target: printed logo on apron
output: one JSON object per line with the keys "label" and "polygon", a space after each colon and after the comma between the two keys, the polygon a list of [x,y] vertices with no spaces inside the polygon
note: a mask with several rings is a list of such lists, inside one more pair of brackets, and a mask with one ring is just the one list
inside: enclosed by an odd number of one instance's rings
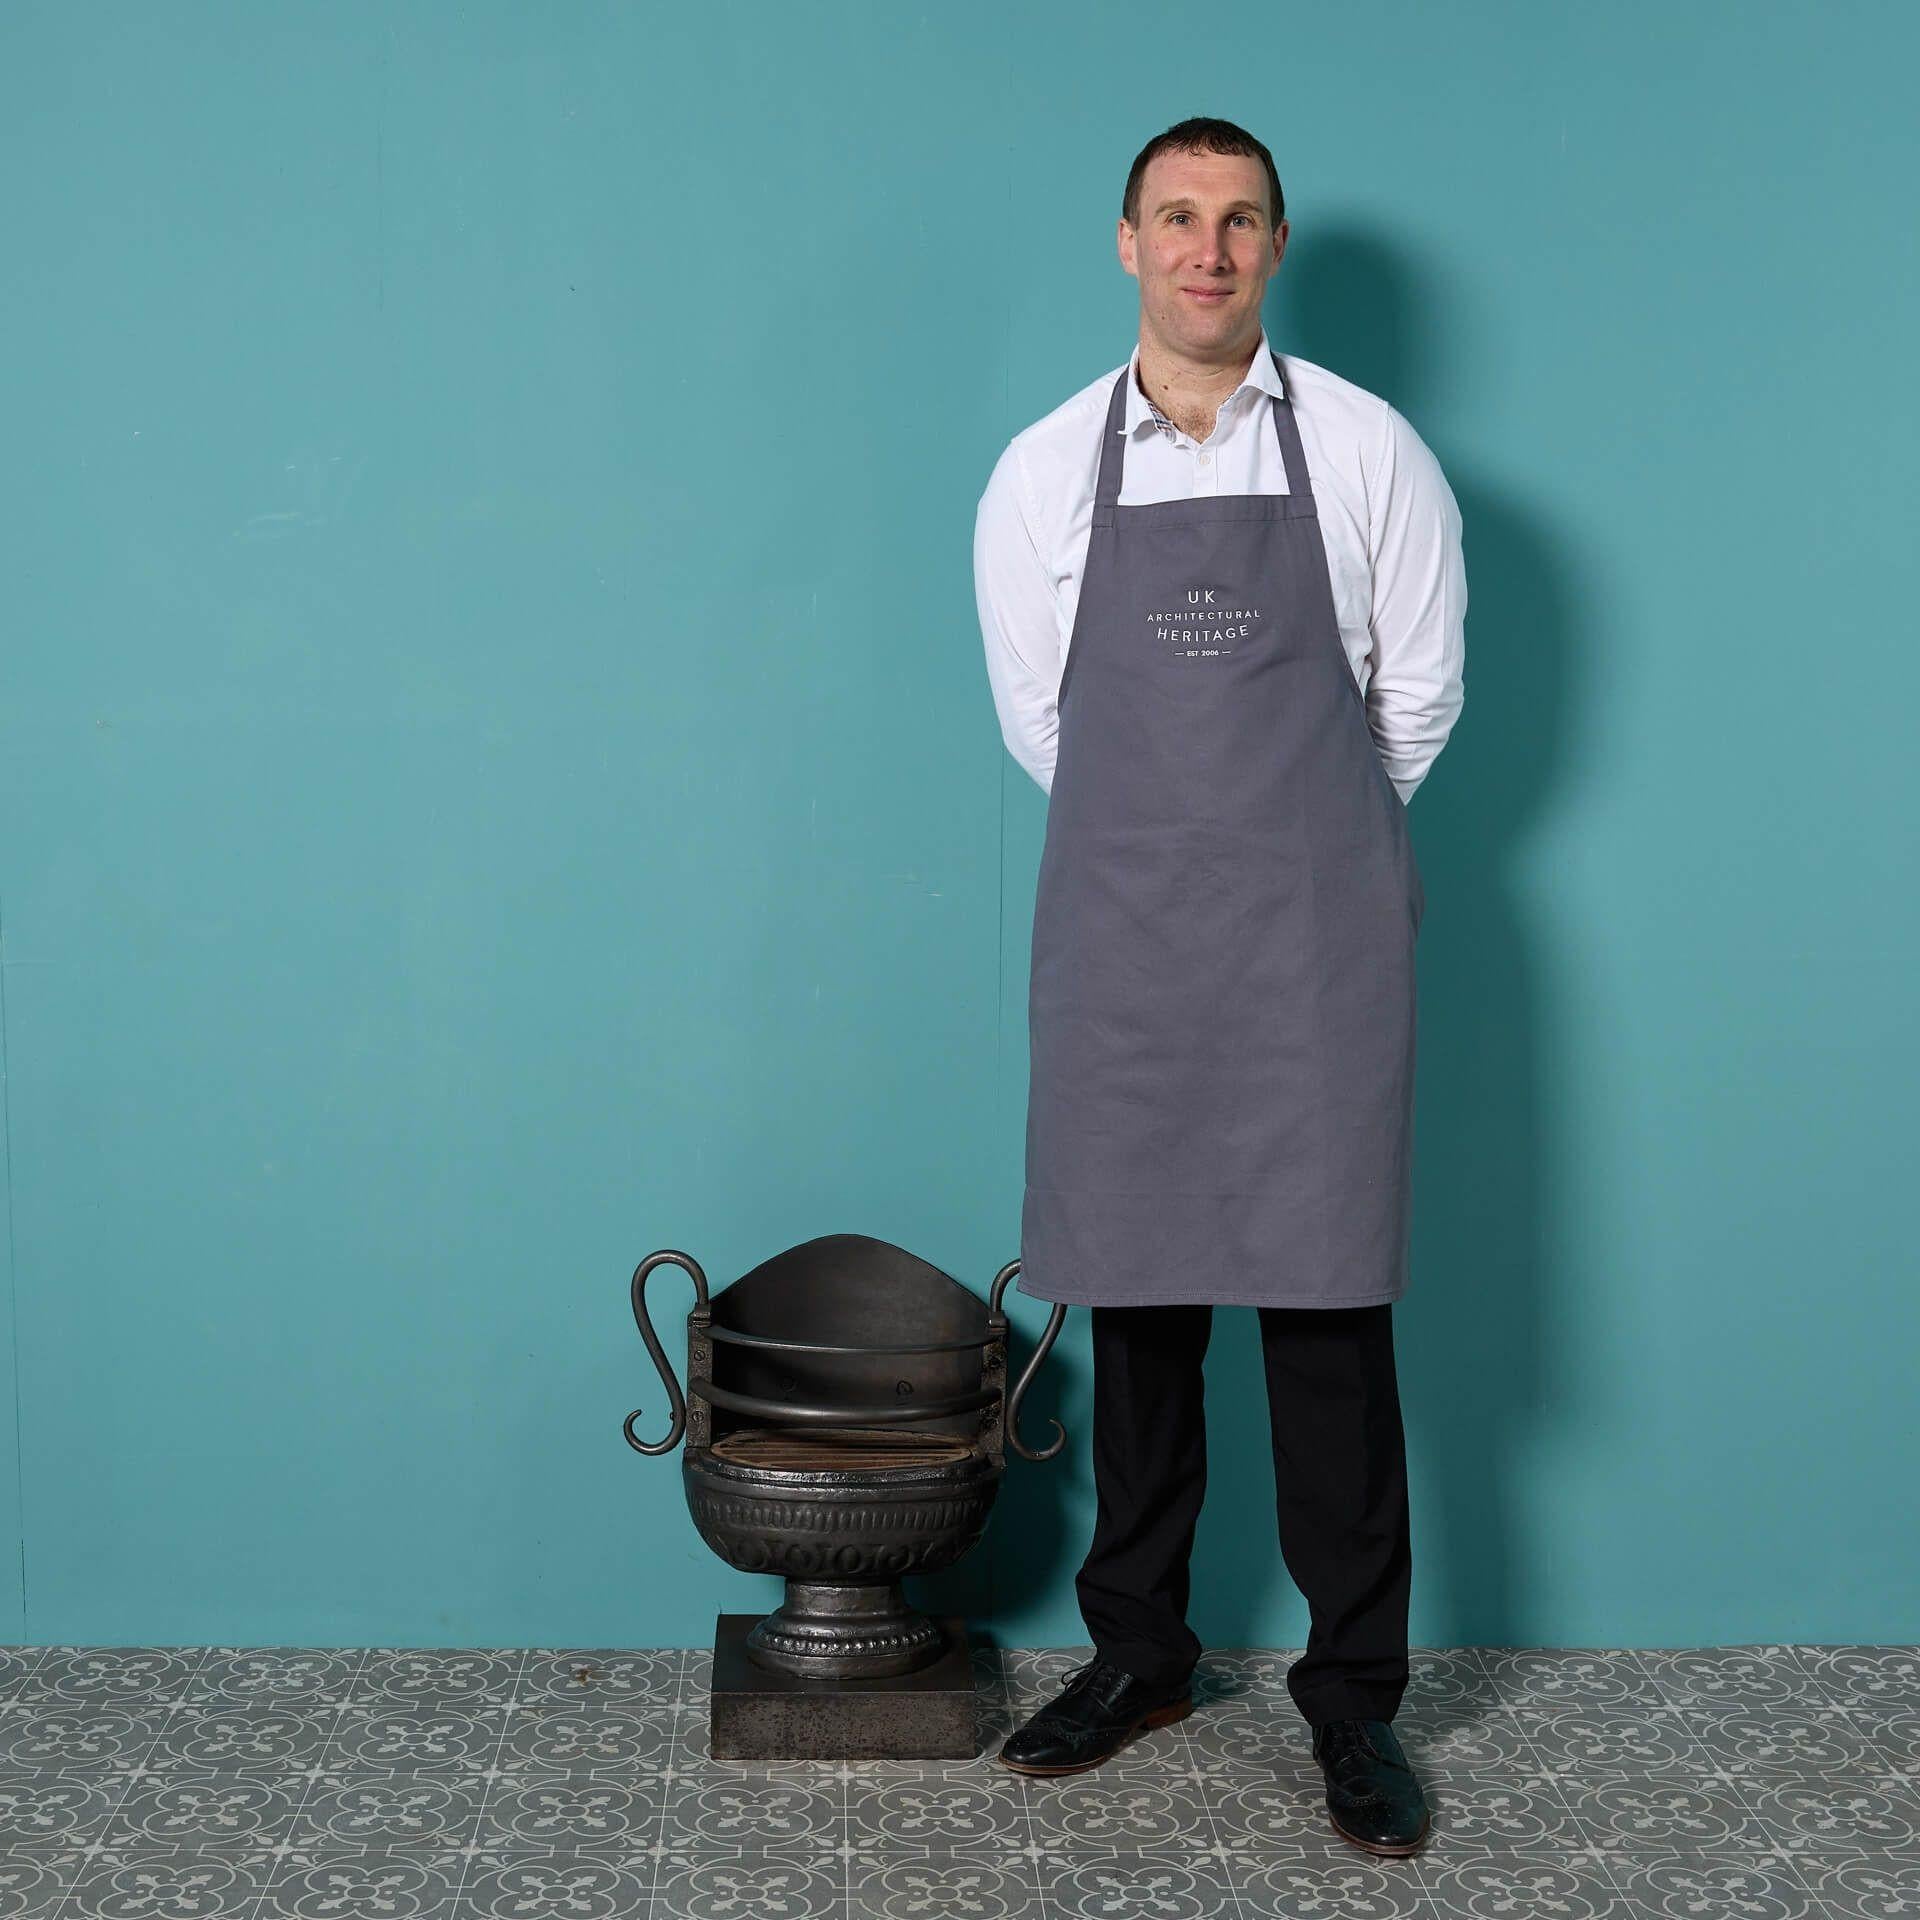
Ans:
{"label": "printed logo on apron", "polygon": [[1400,801],[1380,760],[1340,634],[1318,514],[1289,397],[1269,396],[1289,490],[1273,495],[1216,495],[1121,506],[1127,370],[1115,380],[1108,406],[1085,570],[1059,693],[1057,755],[1034,914],[1029,1000],[1031,1059],[1019,1290],[1041,1299],[1097,1305],[1197,1302],[1352,1307],[1397,1299],[1406,1290],[1416,1012],[1415,943],[1425,900]]}
{"label": "printed logo on apron", "polygon": [[1166,642],[1166,657],[1174,661],[1217,659],[1231,655],[1236,644],[1248,640],[1260,618],[1259,609],[1230,605],[1234,595],[1224,587],[1189,588],[1184,609],[1154,609],[1147,614],[1148,625]]}

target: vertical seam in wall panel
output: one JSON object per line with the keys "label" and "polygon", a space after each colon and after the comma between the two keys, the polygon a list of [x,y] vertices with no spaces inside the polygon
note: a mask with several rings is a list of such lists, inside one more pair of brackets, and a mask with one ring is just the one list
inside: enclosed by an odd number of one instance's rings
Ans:
{"label": "vertical seam in wall panel", "polygon": [[7,1309],[12,1358],[16,1495],[19,1530],[16,1555],[22,1642],[29,1641],[26,1581],[26,1507],[24,1489],[24,1448],[21,1424],[21,1372],[12,1185],[10,1107],[10,1077],[6,1030],[4,908],[0,901],[0,1160],[4,1166],[6,1204],[5,1247]]}

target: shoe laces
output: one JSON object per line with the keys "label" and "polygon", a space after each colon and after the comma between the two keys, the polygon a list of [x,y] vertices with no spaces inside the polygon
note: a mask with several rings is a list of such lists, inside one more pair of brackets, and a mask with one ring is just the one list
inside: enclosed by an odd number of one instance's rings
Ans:
{"label": "shoe laces", "polygon": [[1123,1677],[1123,1671],[1100,1657],[1096,1656],[1071,1669],[1064,1677],[1061,1689],[1062,1697],[1081,1687],[1095,1685],[1105,1675]]}

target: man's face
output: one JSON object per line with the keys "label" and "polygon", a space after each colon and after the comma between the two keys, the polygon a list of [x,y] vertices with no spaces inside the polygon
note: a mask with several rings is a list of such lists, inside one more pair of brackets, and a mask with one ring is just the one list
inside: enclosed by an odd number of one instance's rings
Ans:
{"label": "man's face", "polygon": [[1167,347],[1204,359],[1223,358],[1257,340],[1264,290],[1284,252],[1288,223],[1271,228],[1266,170],[1256,157],[1166,152],[1150,161],[1142,177],[1137,231],[1120,220],[1117,240],[1123,266],[1140,281],[1143,322]]}

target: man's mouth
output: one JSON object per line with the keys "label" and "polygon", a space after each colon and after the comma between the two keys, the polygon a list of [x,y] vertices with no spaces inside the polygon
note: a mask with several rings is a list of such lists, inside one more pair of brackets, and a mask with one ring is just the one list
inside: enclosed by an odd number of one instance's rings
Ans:
{"label": "man's mouth", "polygon": [[1231,289],[1213,289],[1188,287],[1182,289],[1183,293],[1204,303],[1216,303],[1230,297]]}

